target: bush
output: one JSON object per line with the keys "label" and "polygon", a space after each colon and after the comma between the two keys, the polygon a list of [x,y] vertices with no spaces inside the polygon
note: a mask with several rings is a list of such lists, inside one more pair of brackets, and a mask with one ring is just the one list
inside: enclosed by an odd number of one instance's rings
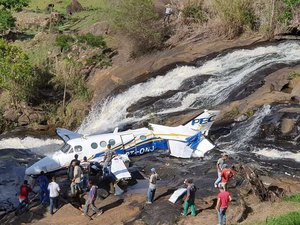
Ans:
{"label": "bush", "polygon": [[271,219],[266,222],[265,225],[299,225],[300,223],[300,212],[293,212],[277,217]]}
{"label": "bush", "polygon": [[282,23],[288,24],[289,21],[293,19],[293,12],[296,6],[300,4],[300,0],[281,0],[284,6],[284,9],[281,14],[279,18]]}
{"label": "bush", "polygon": [[105,41],[103,37],[104,36],[96,36],[90,33],[86,33],[88,34],[85,34],[78,36],[78,40],[80,43],[84,43],[92,47],[106,48],[107,46]]}
{"label": "bush", "polygon": [[257,23],[256,18],[252,5],[253,4],[252,0],[214,0],[214,2],[215,8],[223,24],[225,31],[229,37],[233,37],[241,34],[246,27],[253,29],[257,28]]}
{"label": "bush", "polygon": [[0,32],[2,33],[14,27],[15,27],[15,23],[16,19],[13,16],[11,12],[4,9],[1,9],[0,12]]}
{"label": "bush", "polygon": [[203,12],[202,7],[202,2],[198,3],[193,3],[189,5],[186,6],[182,11],[183,17],[186,19],[190,18],[194,20],[193,21],[198,23],[202,23],[207,21],[207,19]]}
{"label": "bush", "polygon": [[109,19],[111,24],[118,29],[129,35],[135,42],[135,46],[140,53],[144,53],[148,51],[162,46],[162,36],[161,34],[162,26],[158,25],[159,18],[154,5],[153,0],[124,0],[116,2],[107,0],[108,8],[105,13]]}
{"label": "bush", "polygon": [[0,40],[0,75],[1,73],[0,80],[0,88],[8,91],[13,103],[15,104],[23,100],[27,101],[33,94],[34,89],[36,80],[36,77],[34,73],[28,57],[21,49],[15,46],[8,44],[5,40]]}
{"label": "bush", "polygon": [[300,72],[292,71],[294,72],[290,72],[288,75],[288,77],[290,80],[295,78],[300,77]]}
{"label": "bush", "polygon": [[56,37],[56,46],[60,47],[61,51],[69,51],[71,47],[71,45],[75,42],[75,38],[71,37],[73,36],[67,35],[60,35]]}

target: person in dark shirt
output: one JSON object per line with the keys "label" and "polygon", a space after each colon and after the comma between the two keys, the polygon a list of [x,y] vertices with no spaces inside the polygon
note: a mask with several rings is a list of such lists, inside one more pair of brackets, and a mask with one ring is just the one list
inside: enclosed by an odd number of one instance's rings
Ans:
{"label": "person in dark shirt", "polygon": [[43,204],[48,204],[50,202],[49,195],[48,186],[49,182],[47,177],[44,175],[44,171],[41,171],[40,176],[36,179],[35,184],[38,184],[40,188],[40,202]]}
{"label": "person in dark shirt", "polygon": [[67,173],[68,174],[68,178],[69,180],[73,178],[74,167],[77,162],[80,164],[80,161],[78,159],[78,154],[75,154],[74,157],[74,159],[72,159],[69,165]]}
{"label": "person in dark shirt", "polygon": [[84,211],[83,215],[88,216],[89,206],[91,206],[93,211],[98,214],[97,215],[97,216],[102,214],[103,212],[103,211],[98,209],[95,205],[95,202],[97,198],[97,193],[98,187],[95,185],[93,180],[89,180],[90,191],[89,192],[88,197],[85,204]]}
{"label": "person in dark shirt", "polygon": [[192,179],[186,179],[183,183],[187,185],[187,192],[186,196],[184,200],[184,205],[183,216],[187,216],[188,210],[190,207],[191,209],[191,214],[192,216],[196,216],[196,212],[195,199],[196,188],[194,184]]}

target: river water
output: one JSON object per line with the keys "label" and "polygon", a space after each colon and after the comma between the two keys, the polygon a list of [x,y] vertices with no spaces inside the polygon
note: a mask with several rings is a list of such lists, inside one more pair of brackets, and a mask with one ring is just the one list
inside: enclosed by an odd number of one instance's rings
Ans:
{"label": "river water", "polygon": [[[251,82],[258,83],[258,79],[263,80],[266,71],[282,66],[300,64],[300,43],[290,41],[255,47],[251,49],[239,49],[224,53],[209,60],[196,62],[198,66],[182,66],[175,68],[164,74],[159,75],[144,82],[136,84],[119,94],[111,96],[97,103],[77,131],[83,134],[92,134],[106,132],[115,128],[145,121],[154,116],[164,118],[175,113],[204,108],[213,109],[226,102],[242,98],[249,93],[243,90],[250,86]],[[229,124],[226,128],[226,132],[214,136],[214,141],[220,150],[243,156],[245,159],[260,160],[264,162],[286,160],[296,163],[300,161],[300,153],[296,152],[299,147],[297,139],[289,150],[282,148],[282,141],[278,146],[265,142],[261,137],[261,125],[277,114],[277,106],[265,105],[257,110],[253,116],[244,122]],[[17,202],[16,194],[23,177],[26,166],[35,161],[41,156],[53,153],[62,142],[56,139],[42,139],[30,137],[23,138],[13,137],[0,140],[1,155],[0,160],[1,175],[0,182],[0,207],[12,208]],[[298,165],[292,163],[294,167]]]}

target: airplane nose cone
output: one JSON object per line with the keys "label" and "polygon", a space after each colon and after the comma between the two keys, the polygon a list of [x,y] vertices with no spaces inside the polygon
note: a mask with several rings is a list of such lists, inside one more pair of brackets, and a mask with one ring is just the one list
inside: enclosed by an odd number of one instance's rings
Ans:
{"label": "airplane nose cone", "polygon": [[36,175],[40,174],[41,171],[44,171],[45,173],[54,171],[60,169],[60,163],[54,159],[49,157],[44,157],[44,158],[33,164],[33,165],[26,169],[25,174],[28,175]]}

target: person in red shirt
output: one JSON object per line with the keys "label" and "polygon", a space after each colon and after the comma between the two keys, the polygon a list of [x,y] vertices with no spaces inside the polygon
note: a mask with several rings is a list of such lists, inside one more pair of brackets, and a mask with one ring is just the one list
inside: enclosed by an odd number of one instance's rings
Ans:
{"label": "person in red shirt", "polygon": [[224,188],[224,190],[227,190],[228,186],[228,183],[230,180],[235,174],[235,172],[229,168],[227,164],[225,164],[224,163],[223,168],[221,175],[221,184]]}
{"label": "person in red shirt", "polygon": [[20,188],[19,201],[21,203],[23,202],[28,203],[28,196],[31,191],[32,193],[32,189],[29,187],[28,182],[29,181],[25,180],[24,181]]}
{"label": "person in red shirt", "polygon": [[217,206],[216,204],[216,209],[218,213],[218,225],[225,225],[226,223],[226,213],[229,203],[232,199],[229,192],[225,191],[223,186],[221,186],[219,187],[220,193],[218,195]]}

